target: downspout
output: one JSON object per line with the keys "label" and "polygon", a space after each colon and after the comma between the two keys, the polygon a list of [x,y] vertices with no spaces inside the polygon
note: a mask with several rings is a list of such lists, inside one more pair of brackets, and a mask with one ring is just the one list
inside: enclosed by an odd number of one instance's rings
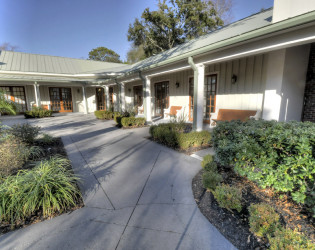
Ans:
{"label": "downspout", "polygon": [[193,115],[193,130],[196,131],[197,129],[197,107],[196,103],[198,96],[197,92],[198,86],[198,78],[197,80],[198,74],[198,70],[196,64],[194,62],[192,57],[188,57],[188,62],[192,69],[193,69],[194,73],[194,98]]}

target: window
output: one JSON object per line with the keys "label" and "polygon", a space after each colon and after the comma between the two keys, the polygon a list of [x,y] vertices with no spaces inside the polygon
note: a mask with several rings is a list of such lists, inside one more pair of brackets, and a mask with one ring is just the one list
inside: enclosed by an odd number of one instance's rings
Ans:
{"label": "window", "polygon": [[17,112],[25,112],[27,109],[26,101],[25,90],[23,86],[3,86],[5,87],[0,87],[5,93],[5,97],[7,101],[14,103],[17,109]]}

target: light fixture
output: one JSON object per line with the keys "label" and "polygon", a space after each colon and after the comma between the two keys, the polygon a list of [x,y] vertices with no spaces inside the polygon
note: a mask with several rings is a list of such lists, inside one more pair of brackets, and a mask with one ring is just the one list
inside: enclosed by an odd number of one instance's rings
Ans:
{"label": "light fixture", "polygon": [[179,88],[180,84],[179,82],[176,82],[175,86],[176,84],[176,88]]}
{"label": "light fixture", "polygon": [[234,73],[231,79],[231,83],[234,84],[237,82],[237,77]]}

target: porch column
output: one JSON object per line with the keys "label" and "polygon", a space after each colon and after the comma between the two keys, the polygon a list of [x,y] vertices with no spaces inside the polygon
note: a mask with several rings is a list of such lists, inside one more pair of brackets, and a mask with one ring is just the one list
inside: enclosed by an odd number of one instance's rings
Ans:
{"label": "porch column", "polygon": [[194,98],[193,119],[193,130],[198,131],[202,131],[203,127],[203,118],[204,98],[204,85],[205,75],[204,77],[205,70],[205,66],[202,64],[197,64],[195,69],[194,70]]}
{"label": "porch column", "polygon": [[120,83],[119,85],[120,89],[120,111],[125,111],[125,87],[124,83]]}
{"label": "porch column", "polygon": [[109,110],[110,106],[109,90],[109,87],[107,86],[101,86],[104,88],[105,96],[105,100],[106,104],[105,102],[106,108],[106,110]]}
{"label": "porch column", "polygon": [[147,76],[143,78],[143,83],[144,89],[143,87],[144,93],[144,114],[146,118],[146,121],[150,123],[151,121],[152,123],[151,108],[151,79]]}
{"label": "porch column", "polygon": [[84,86],[82,86],[83,101],[84,113],[84,114],[88,114],[88,107],[86,95],[86,87]]}
{"label": "porch column", "polygon": [[40,94],[39,85],[36,81],[34,84],[35,100],[36,106],[39,107],[41,106],[41,101]]}

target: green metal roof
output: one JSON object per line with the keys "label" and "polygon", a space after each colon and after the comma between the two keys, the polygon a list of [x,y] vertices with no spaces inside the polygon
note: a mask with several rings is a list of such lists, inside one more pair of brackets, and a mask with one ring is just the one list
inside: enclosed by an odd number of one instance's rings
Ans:
{"label": "green metal roof", "polygon": [[118,63],[112,63],[96,61],[62,57],[43,55],[9,51],[0,51],[0,70],[7,71],[32,72],[43,73],[66,74],[83,74],[87,73],[108,72],[116,72],[131,67],[127,65]]}

